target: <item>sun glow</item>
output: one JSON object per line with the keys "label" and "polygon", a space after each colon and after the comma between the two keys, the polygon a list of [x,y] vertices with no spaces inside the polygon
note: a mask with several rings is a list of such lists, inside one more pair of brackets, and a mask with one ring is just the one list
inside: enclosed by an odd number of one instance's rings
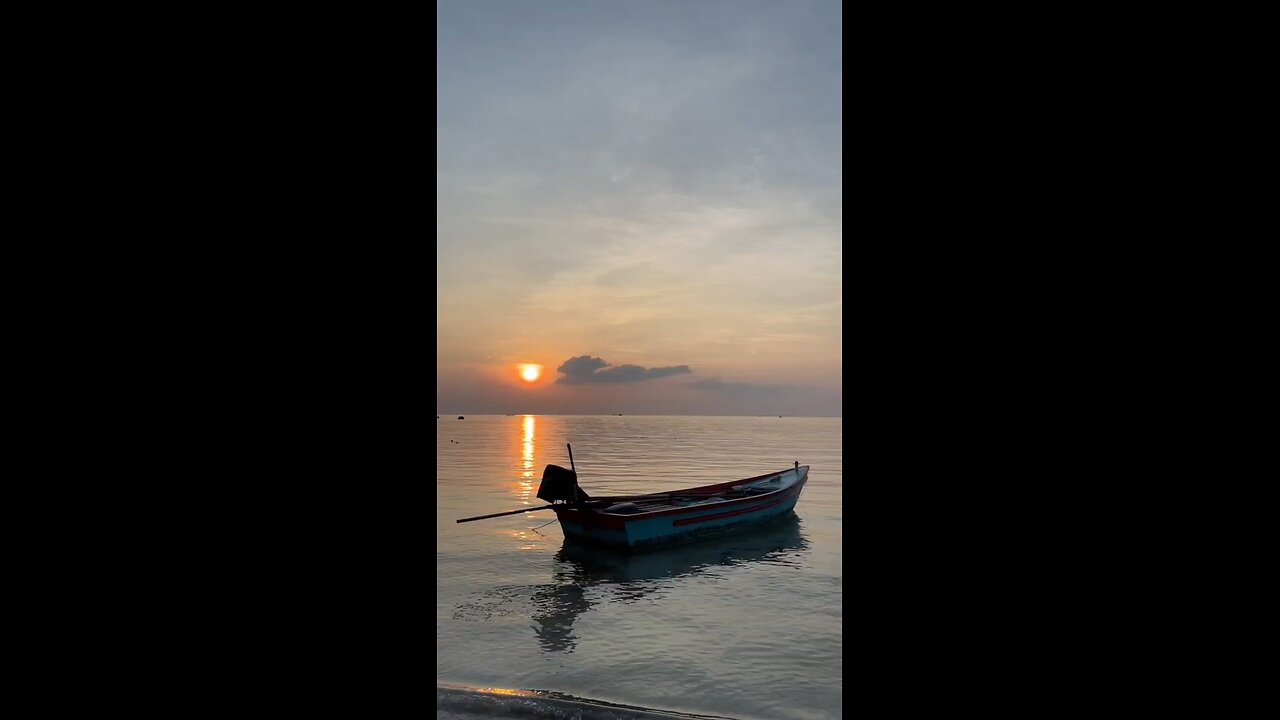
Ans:
{"label": "sun glow", "polygon": [[537,380],[541,376],[542,366],[538,364],[522,364],[518,366],[520,378],[531,383]]}

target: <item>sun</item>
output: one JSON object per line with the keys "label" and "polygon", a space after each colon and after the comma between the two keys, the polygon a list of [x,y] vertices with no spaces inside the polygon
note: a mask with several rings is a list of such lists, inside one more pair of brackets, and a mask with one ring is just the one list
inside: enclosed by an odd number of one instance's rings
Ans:
{"label": "sun", "polygon": [[526,382],[532,383],[538,380],[542,372],[542,366],[538,364],[522,364],[517,366],[520,378]]}

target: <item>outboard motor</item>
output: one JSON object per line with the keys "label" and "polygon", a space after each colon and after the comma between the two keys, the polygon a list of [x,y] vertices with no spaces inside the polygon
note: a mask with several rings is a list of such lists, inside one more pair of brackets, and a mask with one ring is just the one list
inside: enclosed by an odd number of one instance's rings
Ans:
{"label": "outboard motor", "polygon": [[558,500],[576,503],[580,503],[589,500],[589,495],[578,486],[576,472],[553,464],[548,464],[544,471],[536,497],[551,502]]}

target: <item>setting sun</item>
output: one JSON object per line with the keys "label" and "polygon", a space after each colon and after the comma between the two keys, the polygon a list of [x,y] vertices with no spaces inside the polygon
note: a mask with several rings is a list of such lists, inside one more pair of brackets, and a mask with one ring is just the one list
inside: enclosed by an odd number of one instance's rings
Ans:
{"label": "setting sun", "polygon": [[518,366],[520,377],[525,381],[530,383],[536,381],[541,376],[542,366],[537,364],[522,364]]}

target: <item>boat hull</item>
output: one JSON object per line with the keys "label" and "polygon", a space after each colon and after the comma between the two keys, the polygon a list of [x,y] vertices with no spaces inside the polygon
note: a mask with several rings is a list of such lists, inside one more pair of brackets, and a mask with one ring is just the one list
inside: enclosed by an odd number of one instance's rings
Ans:
{"label": "boat hull", "polygon": [[744,484],[776,484],[778,489],[743,498],[633,514],[622,514],[576,508],[571,505],[559,505],[554,508],[565,537],[627,550],[653,549],[716,536],[774,520],[792,512],[807,480],[808,466],[799,467],[760,477],[679,491],[683,493],[704,494],[710,497]]}

